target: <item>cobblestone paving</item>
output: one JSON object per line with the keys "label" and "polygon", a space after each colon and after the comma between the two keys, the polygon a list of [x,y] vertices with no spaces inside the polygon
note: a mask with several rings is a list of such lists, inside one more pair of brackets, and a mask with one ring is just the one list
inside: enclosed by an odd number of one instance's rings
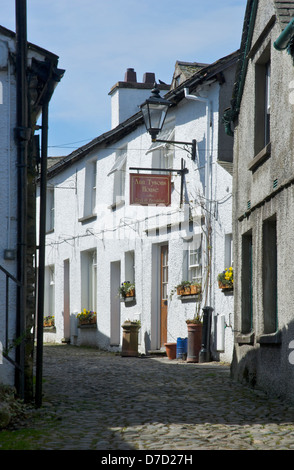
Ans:
{"label": "cobblestone paving", "polygon": [[247,450],[265,450],[294,449],[294,407],[234,382],[230,378],[229,367],[218,363],[192,364],[177,360],[171,361],[166,358],[128,358],[92,349],[63,346],[46,346],[44,348],[43,383],[43,405],[36,418],[35,427],[39,432],[31,444],[33,449],[52,450]]}

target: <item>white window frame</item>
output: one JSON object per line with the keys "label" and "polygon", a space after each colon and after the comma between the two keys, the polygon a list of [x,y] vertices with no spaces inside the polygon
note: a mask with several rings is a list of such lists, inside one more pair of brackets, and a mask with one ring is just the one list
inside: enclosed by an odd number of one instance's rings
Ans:
{"label": "white window frame", "polygon": [[233,266],[233,238],[232,233],[227,233],[229,234],[225,234],[225,257],[224,261],[225,265],[224,268],[227,269]]}
{"label": "white window frame", "polygon": [[127,146],[125,146],[118,150],[117,149],[116,155],[115,162],[111,170],[108,175],[114,174],[113,183],[113,204],[116,205],[122,202],[125,202],[126,175],[127,148]]}
{"label": "white window frame", "polygon": [[84,201],[84,215],[85,217],[93,215],[96,215],[96,190],[97,168],[97,163],[96,159],[91,161],[87,162],[86,166],[85,177]]}
{"label": "white window frame", "polygon": [[[193,245],[188,247],[188,280],[191,282],[195,282],[202,283],[202,243],[199,244],[201,245],[197,248],[196,249]],[[196,257],[197,258],[193,259],[192,258],[192,257]]]}
{"label": "white window frame", "polygon": [[86,308],[88,310],[97,311],[97,250],[96,249],[92,250],[88,250],[80,254],[82,255],[81,262],[81,275],[82,299],[82,303],[81,307],[82,309]]}

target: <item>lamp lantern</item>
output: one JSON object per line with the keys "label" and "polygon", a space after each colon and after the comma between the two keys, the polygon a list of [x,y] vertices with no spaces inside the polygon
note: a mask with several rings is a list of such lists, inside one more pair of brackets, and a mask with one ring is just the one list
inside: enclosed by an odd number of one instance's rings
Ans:
{"label": "lamp lantern", "polygon": [[151,96],[143,103],[139,106],[142,112],[146,129],[151,136],[152,142],[160,142],[177,145],[187,145],[191,146],[191,157],[194,162],[196,155],[196,140],[194,139],[190,142],[168,141],[157,139],[157,135],[162,129],[168,110],[172,104],[172,102],[168,100],[161,97],[159,91],[157,84],[155,83],[153,88],[151,92]]}
{"label": "lamp lantern", "polygon": [[172,103],[168,100],[161,97],[156,82],[150,96],[140,107],[141,108],[147,132],[151,135],[152,141],[156,141],[156,136],[161,130],[163,126],[168,110]]}

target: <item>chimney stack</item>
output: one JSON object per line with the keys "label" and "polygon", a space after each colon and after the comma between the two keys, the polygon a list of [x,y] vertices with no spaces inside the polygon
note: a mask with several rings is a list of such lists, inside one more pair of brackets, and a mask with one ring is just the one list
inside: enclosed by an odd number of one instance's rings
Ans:
{"label": "chimney stack", "polygon": [[[119,124],[133,115],[139,112],[139,105],[145,101],[150,95],[155,82],[155,73],[144,73],[143,78],[143,82],[137,82],[137,75],[134,68],[127,68],[124,78],[124,81],[117,82],[111,89],[109,94],[111,97],[111,127],[112,129],[119,125]],[[164,91],[168,91],[171,86],[162,84],[158,86]]]}

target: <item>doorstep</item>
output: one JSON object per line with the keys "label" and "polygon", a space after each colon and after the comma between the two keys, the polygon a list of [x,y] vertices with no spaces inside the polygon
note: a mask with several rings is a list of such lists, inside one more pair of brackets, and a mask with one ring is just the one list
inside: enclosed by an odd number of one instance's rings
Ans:
{"label": "doorstep", "polygon": [[159,356],[164,357],[166,356],[166,352],[167,351],[159,349],[161,350],[149,350],[147,354],[150,356]]}

